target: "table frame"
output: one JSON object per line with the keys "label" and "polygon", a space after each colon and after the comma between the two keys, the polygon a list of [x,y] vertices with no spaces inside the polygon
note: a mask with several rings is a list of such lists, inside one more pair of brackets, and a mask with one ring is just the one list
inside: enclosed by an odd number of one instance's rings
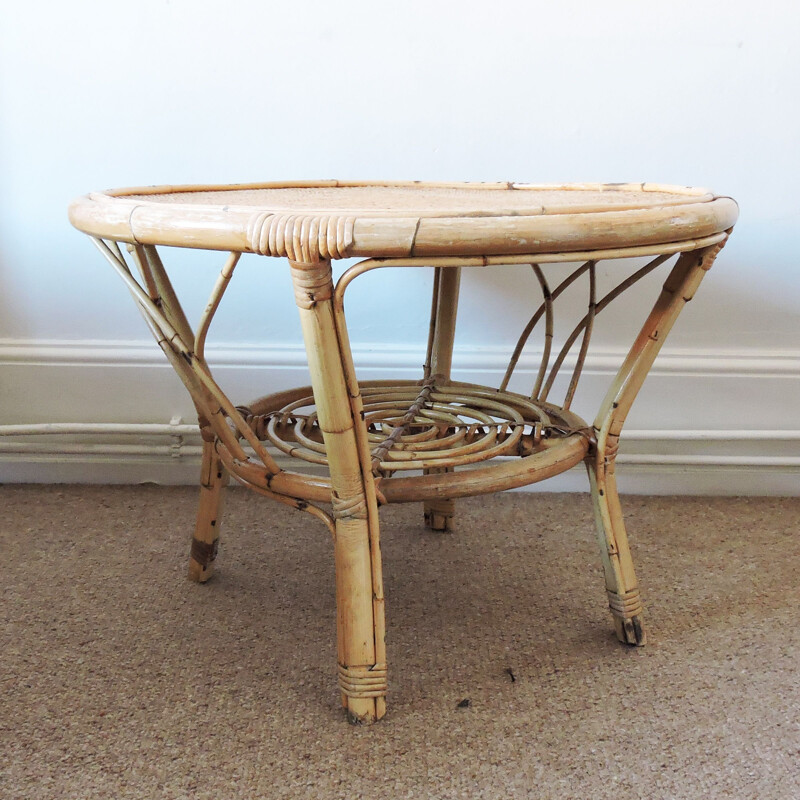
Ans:
{"label": "table frame", "polygon": [[[387,671],[384,601],[380,545],[379,504],[418,498],[420,482],[413,479],[384,480],[363,419],[362,385],[357,380],[349,344],[344,309],[345,289],[354,278],[370,270],[388,267],[434,267],[435,274],[428,348],[423,378],[449,384],[461,268],[529,262],[542,286],[543,303],[523,333],[500,389],[505,390],[525,342],[538,321],[546,319],[544,355],[532,396],[545,397],[570,347],[583,335],[578,359],[562,409],[567,414],[582,368],[595,314],[640,278],[676,253],[676,260],[651,311],[608,390],[592,426],[564,431],[571,447],[556,458],[544,453],[528,472],[505,470],[504,466],[471,473],[426,466],[424,482],[425,524],[437,531],[453,530],[454,498],[531,483],[561,472],[583,459],[588,470],[608,601],[619,640],[637,646],[645,642],[641,600],[617,490],[615,463],[623,424],[652,364],[682,308],[692,297],[726,240],[729,231],[694,241],[625,249],[531,255],[368,259],[350,268],[334,286],[331,262],[306,248],[295,248],[288,260],[306,348],[318,420],[330,470],[329,482],[280,469],[256,433],[251,409],[236,408],[215,381],[204,355],[206,334],[241,253],[229,254],[196,333],[192,330],[154,245],[128,244],[129,254],[139,274],[138,279],[116,240],[92,239],[127,284],[155,337],[194,399],[204,443],[198,516],[191,547],[189,576],[200,583],[211,578],[218,547],[224,488],[230,476],[273,499],[317,516],[333,534],[336,577],[338,672],[343,705],[351,722],[369,723],[381,718],[386,712]],[[587,313],[551,366],[552,302],[564,287],[551,290],[539,265],[559,261],[585,261],[568,282],[589,272],[590,298]],[[593,268],[599,259],[654,255],[653,260],[598,301]],[[330,513],[315,504],[329,501]],[[241,442],[255,452],[255,462]]]}

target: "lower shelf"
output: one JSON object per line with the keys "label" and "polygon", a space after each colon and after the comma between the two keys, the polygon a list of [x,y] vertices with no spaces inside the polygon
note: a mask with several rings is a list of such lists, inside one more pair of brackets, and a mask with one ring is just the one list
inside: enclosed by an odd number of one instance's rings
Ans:
{"label": "lower shelf", "polygon": [[[401,381],[374,381],[360,384],[364,420],[374,473],[381,500],[388,503],[462,497],[524,486],[567,471],[585,458],[593,442],[592,429],[576,415],[551,404],[533,401],[525,396],[478,385],[452,381],[442,384]],[[240,411],[259,438],[298,460],[298,470],[285,471],[279,476],[266,476],[260,463],[232,463],[218,442],[224,460],[241,481],[299,498],[324,502],[330,499],[330,483],[326,478],[302,472],[301,463],[327,467],[327,458],[311,387],[303,387],[261,398]]]}

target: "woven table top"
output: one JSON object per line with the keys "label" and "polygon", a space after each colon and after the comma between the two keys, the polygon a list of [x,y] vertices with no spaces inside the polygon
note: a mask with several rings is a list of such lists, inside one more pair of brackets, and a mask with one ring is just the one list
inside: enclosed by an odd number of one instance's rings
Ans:
{"label": "woven table top", "polygon": [[508,183],[490,184],[375,183],[325,181],[308,183],[135,188],[90,194],[73,202],[69,218],[78,229],[95,236],[130,242],[242,251],[307,260],[353,256],[391,257],[492,255],[573,252],[685,242],[719,234],[733,226],[739,211],[734,201],[706,190],[650,184],[579,184],[552,186]]}

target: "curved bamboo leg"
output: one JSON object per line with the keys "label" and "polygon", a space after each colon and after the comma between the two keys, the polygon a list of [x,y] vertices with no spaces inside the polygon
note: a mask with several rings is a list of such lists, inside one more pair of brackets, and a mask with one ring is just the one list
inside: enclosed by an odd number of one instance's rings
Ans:
{"label": "curved bamboo leg", "polygon": [[616,485],[615,464],[620,434],[628,413],[666,337],[683,307],[691,300],[705,273],[712,265],[717,254],[724,244],[724,240],[718,244],[680,255],[665,283],[658,299],[606,395],[594,424],[597,441],[596,451],[587,461],[595,512],[597,532],[601,548],[609,606],[615,621],[616,633],[621,642],[641,646],[645,641],[643,611]]}
{"label": "curved bamboo leg", "polygon": [[606,589],[617,637],[621,642],[633,645],[644,645],[646,638],[643,622],[643,609],[617,490],[613,459],[606,456],[604,460],[587,461],[598,537],[604,569]]}
{"label": "curved bamboo leg", "polygon": [[[435,271],[428,350],[425,368],[425,377],[436,376],[441,380],[446,381],[450,379],[460,279],[460,267],[437,267]],[[454,530],[455,502],[452,498],[436,498],[438,499],[425,501],[423,507],[425,525],[432,530],[439,532],[450,532]],[[425,474],[452,471],[452,468],[433,468],[425,470]]]}
{"label": "curved bamboo leg", "polygon": [[348,386],[348,376],[353,372],[346,337],[337,333],[332,297],[333,288],[329,261],[306,263],[291,260],[291,271],[304,337],[319,423],[326,449],[331,476],[333,513],[335,520],[335,552],[339,678],[343,704],[352,723],[371,723],[384,716],[387,679],[382,578],[376,498],[368,454],[365,449],[366,429],[360,414],[360,398],[356,386]]}
{"label": "curved bamboo leg", "polygon": [[[200,495],[194,533],[191,544],[188,572],[189,579],[203,584],[212,577],[219,544],[219,532],[223,493],[229,477],[214,448],[214,436],[206,411],[209,392],[189,369],[183,358],[156,333],[156,337],[165,353],[192,396],[198,416],[198,422],[204,438],[200,485]],[[152,246],[135,245],[129,247],[150,296],[167,322],[174,328],[184,348],[188,348],[196,339],[156,248]],[[205,318],[206,328],[199,339],[200,361],[205,366],[202,354],[207,326],[213,316],[213,309]],[[238,253],[228,263],[235,265]]]}
{"label": "curved bamboo leg", "polygon": [[188,574],[190,579],[199,582],[205,582],[212,577],[217,553],[220,531],[220,520],[222,509],[224,492],[229,476],[215,450],[213,442],[204,440],[202,462],[200,496],[194,535],[192,539]]}

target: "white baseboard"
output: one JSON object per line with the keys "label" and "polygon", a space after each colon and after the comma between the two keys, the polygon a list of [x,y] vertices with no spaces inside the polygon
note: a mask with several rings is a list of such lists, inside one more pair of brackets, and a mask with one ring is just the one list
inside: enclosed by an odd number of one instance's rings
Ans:
{"label": "white baseboard", "polygon": [[[37,340],[0,338],[0,366],[19,365],[40,366],[146,366],[152,368],[169,367],[153,340]],[[800,378],[800,351],[788,349],[753,349],[732,351],[724,348],[704,349],[670,348],[667,344],[659,355],[651,373],[751,375],[787,375]],[[305,352],[302,344],[280,342],[261,344],[240,343],[218,344],[209,343],[205,353],[210,364],[226,367],[247,368],[296,368],[305,366]],[[416,370],[424,353],[424,343],[355,343],[351,347],[357,365],[366,370]],[[513,346],[458,346],[454,354],[454,368],[492,372],[503,371]],[[596,347],[586,361],[586,370],[609,372],[617,369],[628,350],[620,347]],[[521,355],[518,369],[524,373],[533,373],[538,366],[541,352],[532,348]]]}
{"label": "white baseboard", "polygon": [[[199,464],[199,438],[191,429],[168,424],[177,417],[193,421],[192,404],[156,346],[148,342],[0,341],[0,482],[195,483]],[[800,353],[792,351],[671,350],[665,347],[652,370],[623,432],[618,471],[622,492],[660,494],[800,494]],[[297,345],[264,345],[209,346],[208,358],[220,382],[236,403],[307,382],[304,350]],[[424,345],[356,345],[353,353],[361,376],[365,378],[418,378]],[[588,418],[625,354],[620,348],[595,351],[587,361],[575,410]],[[506,348],[458,348],[454,357],[454,377],[495,386],[509,356]],[[529,488],[546,491],[585,491],[588,484],[581,468]],[[68,433],[45,436],[12,435],[14,424],[66,423]],[[521,391],[539,366],[536,352],[524,356],[515,375]],[[101,434],[91,428],[96,423],[107,423]]]}

